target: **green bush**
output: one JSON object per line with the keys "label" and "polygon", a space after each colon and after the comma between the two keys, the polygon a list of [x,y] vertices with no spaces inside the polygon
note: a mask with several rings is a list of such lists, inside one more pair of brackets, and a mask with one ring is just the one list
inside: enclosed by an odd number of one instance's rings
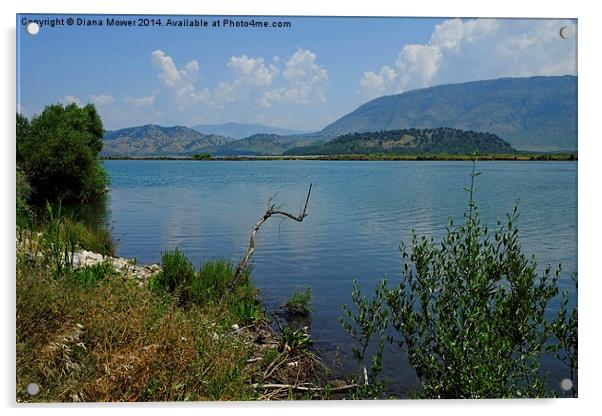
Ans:
{"label": "green bush", "polygon": [[229,305],[229,309],[237,324],[246,325],[256,324],[264,319],[264,314],[261,301],[255,296],[245,297],[235,299],[231,299]]}
{"label": "green bush", "polygon": [[307,316],[311,314],[311,306],[312,292],[311,288],[307,288],[303,291],[296,289],[294,289],[293,293],[285,305],[286,312],[290,315],[294,315]]}
{"label": "green bush", "polygon": [[[549,396],[540,367],[542,357],[552,351],[562,351],[562,360],[571,368],[571,379],[576,368],[577,328],[576,310],[568,317],[566,294],[558,318],[550,323],[543,317],[550,301],[557,295],[560,266],[553,272],[549,266],[539,275],[534,257],[528,257],[522,250],[516,225],[518,213],[516,206],[503,225],[499,220],[493,233],[481,223],[474,198],[474,180],[478,175],[473,168],[468,207],[464,222],[458,226],[450,220],[445,237],[437,243],[413,232],[411,249],[401,246],[403,265],[401,281],[394,289],[385,289],[386,304],[378,308],[386,309],[395,330],[400,334],[410,362],[421,382],[423,396],[429,398],[477,398],[542,397]],[[362,317],[376,316],[379,323],[384,323],[386,315],[378,318],[380,311],[372,311]],[[360,296],[356,296],[356,305],[378,305],[366,301]],[[551,342],[554,337],[560,340],[555,344]]]}
{"label": "green bush", "polygon": [[191,304],[220,306],[225,308],[236,323],[245,325],[257,323],[264,318],[262,303],[257,295],[257,290],[253,285],[248,273],[245,272],[234,290],[229,290],[229,286],[234,276],[234,265],[222,259],[204,262],[199,271],[195,272],[193,263],[178,249],[162,254],[162,270],[149,282],[152,288],[164,290],[175,295],[181,305]]}
{"label": "green bush", "polygon": [[162,269],[151,281],[151,287],[165,290],[171,293],[175,293],[179,296],[182,303],[184,303],[189,299],[188,291],[191,283],[195,276],[195,271],[192,262],[178,248],[173,251],[167,251],[162,254]]}
{"label": "green bush", "polygon": [[[380,281],[374,289],[374,296],[370,299],[361,293],[357,280],[353,281],[352,299],[355,306],[355,311],[345,306],[341,307],[346,316],[340,318],[341,325],[353,338],[357,345],[352,346],[352,354],[359,366],[362,381],[359,388],[354,397],[358,399],[373,399],[382,398],[386,388],[386,381],[379,378],[383,368],[383,355],[385,343],[384,332],[389,322],[388,311],[386,307],[387,288],[385,280]],[[373,339],[379,339],[375,354],[370,358],[369,364],[366,356],[369,345]]]}
{"label": "green bush", "polygon": [[206,303],[219,301],[226,293],[234,275],[234,269],[232,264],[221,259],[214,261],[208,261],[203,263],[198,273],[190,282],[190,292],[191,298],[198,302]]}
{"label": "green bush", "polygon": [[108,182],[107,174],[98,158],[98,154],[102,148],[103,126],[94,106],[89,104],[81,108],[73,104],[68,105],[55,104],[46,107],[41,114],[28,121],[23,115],[17,114],[16,160],[18,165],[22,168],[30,183],[33,191],[32,197],[35,201],[42,202],[46,200],[84,201],[92,199],[104,191]]}

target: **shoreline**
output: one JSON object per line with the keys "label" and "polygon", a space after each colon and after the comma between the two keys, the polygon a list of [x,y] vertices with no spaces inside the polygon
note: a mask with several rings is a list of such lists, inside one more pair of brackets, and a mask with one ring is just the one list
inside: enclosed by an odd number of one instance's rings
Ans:
{"label": "shoreline", "polygon": [[[386,155],[356,154],[358,155],[323,155],[301,156],[285,156],[281,155],[271,156],[236,156],[210,157],[199,159],[187,156],[104,156],[99,159],[104,160],[148,160],[159,161],[159,160],[208,162],[215,161],[471,161],[476,158],[472,155]],[[542,161],[546,162],[567,161],[578,161],[578,157],[577,153],[537,153],[533,154],[521,154],[513,155],[509,154],[491,155],[479,155],[477,159],[481,161]]]}

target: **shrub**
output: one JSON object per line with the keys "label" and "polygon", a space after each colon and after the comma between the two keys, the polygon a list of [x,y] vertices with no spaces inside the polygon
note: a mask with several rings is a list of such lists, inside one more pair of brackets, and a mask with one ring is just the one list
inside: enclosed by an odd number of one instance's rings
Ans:
{"label": "shrub", "polygon": [[188,290],[191,283],[195,276],[195,271],[192,262],[177,248],[173,251],[167,251],[161,254],[162,262],[162,269],[151,281],[151,288],[159,288],[178,295],[182,304],[188,300]]}
{"label": "shrub", "polygon": [[228,289],[234,275],[234,265],[222,259],[204,262],[199,271],[195,272],[193,264],[180,250],[176,250],[162,253],[162,269],[150,282],[151,288],[163,290],[176,296],[182,306],[193,304],[203,306],[210,305],[225,309],[236,324],[255,324],[264,318],[262,304],[252,283],[248,272],[244,273],[233,291]]}
{"label": "shrub", "polygon": [[473,198],[475,173],[473,166],[468,208],[463,225],[456,226],[450,221],[446,236],[439,244],[413,233],[411,254],[401,247],[404,264],[401,284],[388,295],[394,327],[402,335],[408,350],[409,360],[416,370],[426,396],[433,398],[471,398],[538,397],[545,396],[544,381],[539,374],[540,358],[545,353],[548,336],[545,326],[544,313],[548,303],[558,292],[557,283],[559,269],[552,275],[549,267],[538,277],[534,258],[529,259],[521,249],[516,221],[518,217],[516,205],[508,216],[506,227],[499,222],[491,238],[487,227],[481,224],[477,208]]}
{"label": "shrub", "polygon": [[261,301],[255,296],[251,297],[245,297],[237,299],[231,299],[229,309],[236,323],[244,325],[256,324],[264,319],[264,314]]}
{"label": "shrub", "polygon": [[296,315],[307,316],[311,314],[311,305],[312,293],[311,288],[306,288],[305,292],[297,289],[294,290],[293,293],[285,305],[286,312],[291,315]]}
{"label": "shrub", "polygon": [[[478,210],[474,199],[474,180],[478,176],[473,165],[468,207],[464,222],[457,227],[450,219],[445,238],[439,243],[413,232],[410,251],[401,245],[403,264],[401,282],[396,288],[386,290],[386,304],[393,327],[401,335],[410,363],[414,367],[422,385],[422,394],[428,398],[471,398],[544,397],[550,394],[545,389],[545,378],[540,373],[541,358],[549,351],[564,349],[564,360],[571,369],[576,368],[577,326],[576,309],[572,317],[567,317],[565,299],[558,318],[551,325],[544,316],[549,301],[557,295],[560,266],[552,273],[550,265],[539,275],[534,257],[528,258],[521,249],[516,223],[519,214],[515,205],[504,226],[499,220],[493,234],[480,222]],[[559,345],[551,344],[552,335],[559,339]]]}
{"label": "shrub", "polygon": [[[374,291],[374,297],[369,299],[361,293],[357,280],[353,280],[352,299],[355,306],[355,311],[345,306],[341,307],[347,316],[339,318],[341,325],[354,339],[358,345],[352,346],[352,353],[359,366],[363,382],[357,393],[357,398],[380,398],[386,387],[386,381],[377,379],[382,371],[383,354],[385,343],[384,331],[388,324],[388,311],[385,307],[386,303],[387,288],[385,279],[378,283]],[[379,339],[376,352],[371,358],[369,368],[367,368],[366,357],[367,350],[371,342],[375,338]]]}
{"label": "shrub", "polygon": [[42,113],[29,121],[22,115],[17,115],[17,163],[23,170],[29,180],[33,190],[32,197],[37,202],[62,200],[83,201],[92,199],[104,191],[108,181],[106,172],[98,159],[98,154],[102,148],[103,126],[94,106],[90,104],[81,108],[73,104],[68,105],[55,104],[46,107]]}
{"label": "shrub", "polygon": [[203,263],[199,271],[191,281],[190,286],[190,297],[196,301],[204,303],[209,302],[218,302],[226,294],[229,285],[234,275],[234,269],[232,264],[224,260],[220,259],[215,261],[208,261]]}

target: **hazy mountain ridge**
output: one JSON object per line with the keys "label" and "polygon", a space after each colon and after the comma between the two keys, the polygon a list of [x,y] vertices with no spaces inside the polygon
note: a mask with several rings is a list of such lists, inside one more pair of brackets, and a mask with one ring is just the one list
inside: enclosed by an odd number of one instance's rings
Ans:
{"label": "hazy mountain ridge", "polygon": [[242,123],[228,122],[230,123],[216,124],[201,124],[193,126],[191,128],[203,134],[215,134],[236,139],[241,139],[260,134],[272,135],[274,134],[283,136],[301,134],[305,133],[297,130],[274,127],[255,123]]}
{"label": "hazy mountain ridge", "polygon": [[476,151],[483,154],[509,154],[517,152],[511,145],[494,134],[448,128],[438,128],[434,129],[409,129],[362,133],[353,133],[341,136],[324,144],[318,146],[298,147],[288,150],[284,155],[334,155],[357,154],[471,154]]}
{"label": "hazy mountain ridge", "polygon": [[151,124],[141,126],[105,132],[102,155],[107,156],[187,156],[202,152],[207,152],[234,139],[217,135],[205,135],[186,127],[181,126],[165,127]]}
{"label": "hazy mountain ridge", "polygon": [[[189,156],[198,153],[209,153],[213,155],[258,155],[309,154],[313,151],[330,151],[341,143],[322,148],[320,144],[347,134],[412,129],[434,129],[442,127],[497,135],[516,149],[538,151],[577,150],[577,76],[550,76],[550,77],[508,78],[436,86],[377,98],[366,103],[317,132],[298,134],[255,133],[237,140],[229,136],[216,134],[204,134],[194,129],[181,126],[167,127],[148,125],[106,132],[102,155],[110,156]],[[246,129],[271,128],[257,124],[243,123],[227,123],[219,125],[203,125],[206,127],[232,128],[232,136],[240,134]],[[371,149],[371,139],[367,139],[366,151]],[[399,147],[400,151],[407,151],[405,147]],[[305,146],[313,149],[300,150]]]}
{"label": "hazy mountain ridge", "polygon": [[338,136],[348,133],[413,128],[426,128],[449,127],[497,134],[518,149],[547,151],[552,150],[577,150],[577,77],[568,75],[524,78],[505,78],[444,85],[409,91],[399,94],[380,97],[366,103],[327,126],[320,132],[325,135]]}
{"label": "hazy mountain ridge", "polygon": [[324,142],[320,135],[313,134],[301,135],[290,135],[284,136],[273,134],[257,134],[249,137],[231,142],[220,146],[215,149],[214,154],[219,156],[232,155],[280,155],[292,148],[315,145],[320,144]]}

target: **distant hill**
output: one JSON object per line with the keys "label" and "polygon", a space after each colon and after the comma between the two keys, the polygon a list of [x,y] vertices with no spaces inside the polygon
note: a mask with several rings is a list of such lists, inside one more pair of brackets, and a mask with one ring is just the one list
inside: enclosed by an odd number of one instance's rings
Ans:
{"label": "distant hill", "polygon": [[202,134],[195,130],[183,126],[165,127],[152,124],[105,132],[104,139],[104,144],[101,155],[108,156],[186,156],[202,152],[210,152],[216,148],[233,140],[231,138],[213,134],[209,135]]}
{"label": "distant hill", "polygon": [[321,136],[316,134],[294,135],[283,136],[275,134],[257,134],[245,138],[227,143],[216,148],[211,154],[220,156],[251,155],[280,155],[290,149],[297,147],[316,145],[323,143],[325,139]]}
{"label": "distant hill", "polygon": [[322,155],[365,154],[470,154],[476,151],[485,154],[508,154],[517,152],[512,146],[494,134],[460,130],[449,128],[437,128],[435,129],[409,129],[363,133],[354,133],[341,136],[322,145],[305,147],[297,147],[286,151],[284,155]]}
{"label": "distant hill", "polygon": [[[127,156],[185,156],[197,153],[209,153],[215,155],[278,155],[292,152],[308,154],[319,148],[322,143],[346,134],[411,129],[435,129],[443,127],[497,135],[516,149],[535,151],[577,151],[577,78],[573,76],[550,76],[552,77],[508,78],[436,86],[378,98],[364,104],[318,132],[305,133],[248,123],[228,123],[216,125],[198,125],[193,128],[149,125],[106,132],[102,155]],[[298,150],[309,145],[314,149]],[[332,145],[321,150],[333,149]]]}
{"label": "distant hill", "polygon": [[259,124],[247,123],[239,123],[229,122],[231,123],[217,124],[201,124],[193,126],[191,128],[203,134],[213,134],[240,139],[259,134],[264,134],[269,135],[273,134],[282,135],[291,135],[302,134],[303,132],[295,130],[267,126]]}
{"label": "distant hill", "polygon": [[451,127],[460,129],[494,133],[518,149],[544,151],[577,149],[577,78],[573,76],[551,76],[549,77],[509,78],[444,85],[409,91],[399,94],[381,97],[368,102],[323,129],[320,133],[325,136],[335,137],[350,133],[415,128]]}

